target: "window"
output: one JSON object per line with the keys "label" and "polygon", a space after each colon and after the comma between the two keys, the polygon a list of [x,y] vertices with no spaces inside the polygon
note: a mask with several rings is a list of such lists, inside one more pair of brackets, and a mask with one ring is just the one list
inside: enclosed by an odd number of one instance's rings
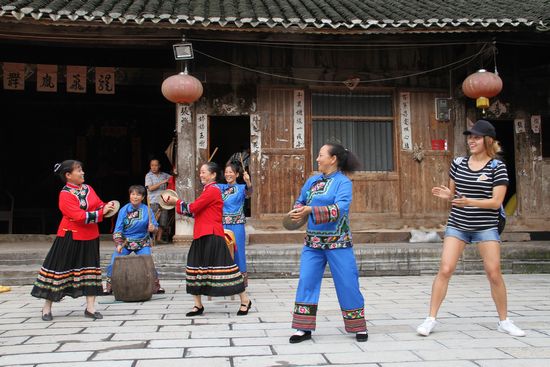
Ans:
{"label": "window", "polygon": [[393,171],[394,167],[393,148],[394,143],[393,134],[393,99],[391,93],[374,93],[352,94],[344,91],[340,92],[312,92],[312,127],[314,160],[321,146],[328,142],[337,142],[349,149],[357,155],[362,164],[362,171]]}

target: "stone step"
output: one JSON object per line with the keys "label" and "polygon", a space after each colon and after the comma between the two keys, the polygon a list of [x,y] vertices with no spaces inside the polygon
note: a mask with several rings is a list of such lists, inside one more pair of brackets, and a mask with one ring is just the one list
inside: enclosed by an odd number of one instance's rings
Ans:
{"label": "stone step", "polygon": [[[378,244],[356,244],[354,249],[360,276],[435,274],[438,270],[441,252],[441,243],[380,243]],[[263,244],[247,246],[247,260],[249,278],[270,278],[297,277],[299,273],[300,256],[302,249],[301,245]],[[32,284],[51,244],[43,243],[17,247],[18,251],[0,245],[0,285],[11,285]],[[502,244],[501,259],[503,273],[550,273],[550,241],[530,241],[528,242],[510,242]],[[156,267],[161,279],[184,279],[188,246],[161,245],[154,248],[153,255]],[[467,246],[455,272],[463,274],[478,274],[484,272],[482,262],[475,246]],[[113,249],[112,245],[101,245],[101,265],[104,270],[109,262]],[[24,251],[25,247],[30,248],[34,246],[31,251]]]}
{"label": "stone step", "polygon": [[[247,244],[251,245],[278,244],[282,245],[303,243],[304,237],[304,230],[297,231],[275,230],[262,231],[247,227]],[[363,231],[359,230],[353,231],[353,240],[355,244],[368,243],[403,243],[408,242],[411,236],[409,228],[401,230],[378,230]],[[56,236],[54,235],[24,234],[0,234],[0,246],[4,243],[36,243],[41,242],[51,244]],[[502,236],[502,241],[531,241],[532,237],[538,240],[548,240],[550,237],[550,232],[505,232]],[[108,234],[101,234],[101,240],[102,244],[112,244],[112,237]],[[176,241],[189,244],[192,239],[188,236],[180,236]],[[437,231],[439,236],[443,237],[443,231]],[[185,241],[180,239],[185,237]]]}

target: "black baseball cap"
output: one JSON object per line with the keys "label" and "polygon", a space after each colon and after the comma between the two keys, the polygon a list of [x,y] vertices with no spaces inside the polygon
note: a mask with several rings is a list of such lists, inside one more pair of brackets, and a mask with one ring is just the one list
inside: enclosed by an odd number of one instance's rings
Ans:
{"label": "black baseball cap", "polygon": [[496,138],[496,131],[493,125],[489,122],[485,120],[478,120],[472,127],[472,128],[463,132],[464,135],[491,136],[489,137]]}

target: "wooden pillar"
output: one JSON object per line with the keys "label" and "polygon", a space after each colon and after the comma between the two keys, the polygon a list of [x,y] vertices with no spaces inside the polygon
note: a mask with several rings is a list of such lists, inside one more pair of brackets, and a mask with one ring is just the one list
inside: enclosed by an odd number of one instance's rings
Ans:
{"label": "wooden pillar", "polygon": [[[177,166],[176,191],[181,199],[187,202],[195,201],[195,179],[197,171],[195,165],[195,139],[194,134],[195,130],[193,121],[192,110],[192,106],[185,104],[177,104],[176,111],[177,155]],[[174,243],[190,243],[192,239],[193,229],[193,220],[187,217],[176,215],[176,227],[174,239]]]}

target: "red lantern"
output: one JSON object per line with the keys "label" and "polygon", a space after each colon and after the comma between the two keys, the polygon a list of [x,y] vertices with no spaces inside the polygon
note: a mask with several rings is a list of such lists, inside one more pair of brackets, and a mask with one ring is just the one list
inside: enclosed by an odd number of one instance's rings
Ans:
{"label": "red lantern", "polygon": [[497,74],[481,69],[475,73],[468,76],[464,81],[462,85],[462,89],[465,95],[471,98],[477,98],[476,104],[478,108],[485,108],[489,107],[489,103],[488,98],[498,95],[502,89],[503,85],[501,78]]}
{"label": "red lantern", "polygon": [[164,80],[161,87],[161,91],[165,98],[174,103],[192,103],[198,100],[202,96],[203,90],[202,84],[199,80],[192,76],[182,72],[176,75],[172,75]]}

